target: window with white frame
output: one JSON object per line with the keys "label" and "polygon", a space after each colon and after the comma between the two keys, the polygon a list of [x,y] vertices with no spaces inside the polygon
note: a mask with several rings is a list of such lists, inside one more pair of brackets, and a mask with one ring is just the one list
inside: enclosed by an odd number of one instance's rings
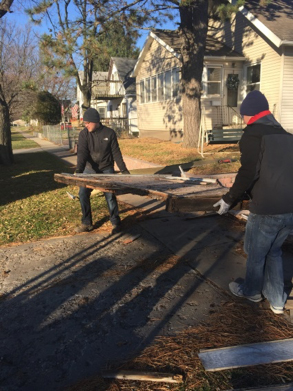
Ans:
{"label": "window with white frame", "polygon": [[247,92],[249,92],[253,90],[260,90],[260,78],[261,68],[260,64],[255,64],[257,65],[248,66],[246,72],[247,88]]}
{"label": "window with white frame", "polygon": [[173,98],[179,96],[180,81],[179,68],[175,68],[173,69],[172,70],[172,94]]}
{"label": "window with white frame", "polygon": [[105,119],[106,117],[106,107],[98,107],[97,109],[99,113],[101,119]]}
{"label": "window with white frame", "polygon": [[157,82],[158,86],[158,101],[163,101],[164,99],[164,73],[162,73],[157,76],[158,84]]}
{"label": "window with white frame", "polygon": [[140,81],[140,94],[141,96],[140,103],[146,103],[151,102],[162,101],[170,99],[179,96],[180,72],[179,68],[173,68],[157,75],[155,75]]}
{"label": "window with white frame", "polygon": [[208,66],[207,68],[206,85],[206,94],[209,95],[221,95],[222,75],[222,68],[220,67],[212,67]]}
{"label": "window with white frame", "polygon": [[152,76],[151,79],[151,98],[152,102],[158,101],[157,100],[157,78],[156,76]]}
{"label": "window with white frame", "polygon": [[150,102],[151,98],[150,83],[150,78],[149,78],[145,80],[145,101],[146,103]]}
{"label": "window with white frame", "polygon": [[144,103],[145,102],[144,85],[144,80],[141,80],[140,83],[140,103]]}
{"label": "window with white frame", "polygon": [[169,70],[165,72],[165,92],[164,96],[165,100],[171,99],[171,95],[172,91],[171,89],[172,87],[171,70]]}

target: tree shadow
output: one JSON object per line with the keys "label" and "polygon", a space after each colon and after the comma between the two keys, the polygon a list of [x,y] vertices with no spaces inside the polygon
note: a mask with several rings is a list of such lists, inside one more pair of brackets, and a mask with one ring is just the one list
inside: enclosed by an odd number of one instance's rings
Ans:
{"label": "tree shadow", "polygon": [[2,189],[0,200],[0,205],[4,205],[19,200],[28,198],[32,196],[57,189],[66,187],[67,186],[54,181],[54,173],[70,172],[73,173],[73,167],[68,163],[63,162],[57,157],[47,152],[37,152],[35,153],[27,153],[14,155],[15,164],[4,168],[0,174],[0,185]]}
{"label": "tree shadow", "polygon": [[[5,298],[2,295],[0,341],[2,364],[1,385],[23,390],[40,389],[48,391],[61,389],[81,379],[94,375],[111,366],[119,367],[129,357],[137,356],[160,335],[173,335],[176,317],[188,300],[201,291],[206,280],[218,282],[215,276],[222,274],[222,278],[227,279],[225,269],[234,267],[235,273],[239,273],[238,257],[234,247],[243,239],[243,229],[237,229],[234,222],[221,217],[207,219],[187,220],[170,215],[161,219],[159,213],[156,222],[147,219],[141,224],[132,226],[129,233],[141,235],[137,240],[127,245],[123,244],[123,235],[101,237],[96,235],[78,236],[39,242],[12,249],[4,249],[4,256],[10,260],[11,271],[4,283]],[[192,315],[192,319],[185,320],[194,324],[204,318]],[[197,278],[192,269],[199,270],[203,277]],[[216,297],[221,297],[220,289],[215,291]],[[210,303],[203,299],[203,303],[208,309]],[[231,259],[235,259],[235,265],[230,264]],[[13,259],[19,260],[14,266]]]}

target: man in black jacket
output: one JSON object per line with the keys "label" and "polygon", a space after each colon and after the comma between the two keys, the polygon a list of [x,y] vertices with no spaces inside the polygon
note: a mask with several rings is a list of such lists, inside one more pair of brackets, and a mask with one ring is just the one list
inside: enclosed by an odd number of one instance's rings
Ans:
{"label": "man in black jacket", "polygon": [[270,112],[267,99],[260,91],[254,90],[247,95],[240,108],[240,112],[247,126],[240,141],[241,165],[230,191],[221,198],[213,207],[219,206],[218,214],[224,214],[246,193],[250,198],[250,213],[247,222],[244,245],[244,249],[247,254],[246,275],[243,283],[231,282],[228,289],[235,295],[256,302],[262,301],[263,297],[268,299],[272,311],[277,314],[282,314],[287,297],[284,287],[283,267],[281,246],[293,228],[293,135],[285,131]]}
{"label": "man in black jacket", "polygon": [[[129,174],[123,159],[114,130],[101,124],[99,113],[95,108],[90,108],[85,111],[83,118],[85,128],[79,133],[77,156],[77,164],[76,173],[95,174],[95,173],[114,174],[114,161],[116,162],[122,174]],[[80,187],[79,196],[82,212],[82,224],[76,230],[77,233],[90,231],[94,229],[92,222],[92,215],[91,210],[90,197],[92,190],[85,187]],[[113,192],[104,193],[107,203],[110,215],[110,220],[113,226],[112,234],[120,232],[121,228],[121,222],[119,214],[117,201]]]}

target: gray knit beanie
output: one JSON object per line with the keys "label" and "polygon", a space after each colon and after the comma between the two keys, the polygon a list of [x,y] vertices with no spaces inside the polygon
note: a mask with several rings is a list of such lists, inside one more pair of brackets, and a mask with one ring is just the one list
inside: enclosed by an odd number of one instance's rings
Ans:
{"label": "gray knit beanie", "polygon": [[97,123],[101,122],[100,121],[100,117],[99,113],[96,109],[92,108],[88,108],[85,112],[83,117],[83,121]]}
{"label": "gray knit beanie", "polygon": [[241,116],[254,116],[259,113],[264,111],[269,110],[269,105],[267,100],[264,94],[257,90],[252,90],[254,91],[249,92],[246,97],[243,101],[240,107],[240,112]]}

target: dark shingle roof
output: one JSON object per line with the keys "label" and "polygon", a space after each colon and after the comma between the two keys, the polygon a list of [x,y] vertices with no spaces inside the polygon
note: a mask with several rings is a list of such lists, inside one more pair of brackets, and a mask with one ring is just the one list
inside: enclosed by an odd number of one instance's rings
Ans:
{"label": "dark shingle roof", "polygon": [[278,37],[282,40],[293,41],[293,0],[277,0],[271,1],[268,5],[264,6],[260,5],[260,0],[250,0],[245,2],[245,6],[244,7],[256,17],[268,28]]}
{"label": "dark shingle roof", "polygon": [[135,93],[136,89],[135,82],[135,78],[129,76],[131,73],[137,61],[137,60],[133,59],[117,57],[112,57],[112,59],[116,66],[120,80],[123,82],[124,87],[128,94],[131,93]]}
{"label": "dark shingle roof", "polygon": [[[207,38],[205,56],[224,57],[242,57],[242,55],[228,47],[228,46],[208,34]],[[181,42],[181,38],[180,38],[177,30],[161,30],[157,29],[153,31],[154,34],[172,48],[176,53],[180,54]]]}

